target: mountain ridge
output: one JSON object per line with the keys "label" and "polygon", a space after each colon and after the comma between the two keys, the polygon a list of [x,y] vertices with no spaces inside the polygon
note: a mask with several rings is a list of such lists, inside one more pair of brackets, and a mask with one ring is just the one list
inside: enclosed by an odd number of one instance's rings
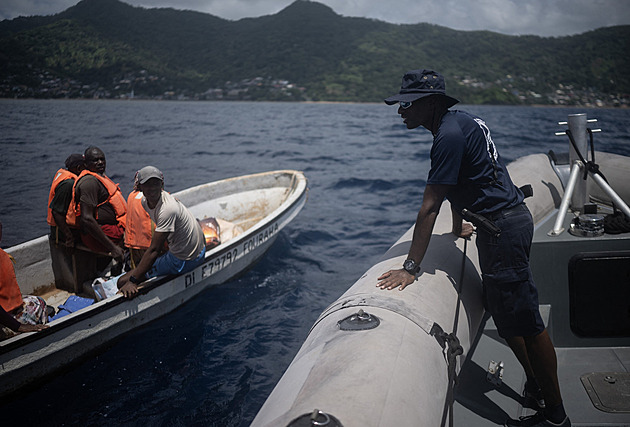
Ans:
{"label": "mountain ridge", "polygon": [[[166,93],[202,99],[250,99],[378,102],[397,89],[402,74],[408,69],[433,68],[445,74],[449,92],[466,103],[527,104],[538,103],[581,103],[601,99],[614,105],[626,103],[630,92],[629,59],[622,53],[630,50],[630,26],[609,27],[565,37],[511,36],[485,31],[460,31],[425,23],[398,25],[370,19],[339,16],[329,7],[316,2],[297,0],[276,14],[232,21],[199,12],[135,7],[117,0],[83,0],[59,14],[45,17],[18,18],[0,22],[0,97],[117,97],[126,96],[163,97]],[[73,89],[58,90],[51,86],[54,80],[88,87],[82,94]]]}

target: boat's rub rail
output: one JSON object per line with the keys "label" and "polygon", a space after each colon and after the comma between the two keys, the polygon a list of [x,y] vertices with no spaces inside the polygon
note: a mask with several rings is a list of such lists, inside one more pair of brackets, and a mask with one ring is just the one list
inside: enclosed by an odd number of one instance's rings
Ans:
{"label": "boat's rub rail", "polygon": [[[49,324],[49,328],[43,330],[35,333],[27,333],[19,334],[6,340],[0,342],[0,354],[10,351],[25,344],[36,340],[45,335],[51,334],[68,327],[94,315],[107,310],[115,306],[128,301],[120,294],[95,303],[85,308],[63,317]],[[146,294],[151,290],[177,277],[176,275],[169,275],[156,278],[150,279],[142,284],[139,288],[139,295]],[[214,254],[228,250],[229,245],[216,247],[220,250]]]}

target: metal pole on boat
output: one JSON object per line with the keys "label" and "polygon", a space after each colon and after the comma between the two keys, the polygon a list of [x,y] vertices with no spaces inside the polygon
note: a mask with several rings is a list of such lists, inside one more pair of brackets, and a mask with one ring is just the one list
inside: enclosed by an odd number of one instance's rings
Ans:
{"label": "metal pole on boat", "polygon": [[[588,195],[586,185],[586,179],[579,179],[579,172],[588,167],[582,161],[582,157],[586,163],[591,163],[595,159],[588,159],[587,123],[592,123],[598,121],[595,119],[588,120],[585,114],[568,115],[568,121],[558,123],[561,125],[568,125],[569,132],[559,132],[555,135],[562,135],[569,133],[569,137],[573,143],[570,146],[570,159],[571,171],[556,219],[553,229],[547,233],[550,236],[558,236],[565,230],[562,226],[569,208],[569,200],[573,210],[581,212],[588,201]],[[618,207],[626,216],[630,217],[630,208],[615,192],[600,173],[592,172],[589,167],[588,174],[611,199],[614,205]],[[589,132],[600,132],[599,128]]]}
{"label": "metal pole on boat", "polygon": [[619,208],[626,216],[630,217],[630,209],[627,204],[623,201],[609,185],[600,175],[595,173],[589,172],[589,175],[612,200],[615,206],[619,207]]}
{"label": "metal pole on boat", "polygon": [[569,203],[571,199],[583,165],[581,161],[577,160],[572,164],[571,173],[562,199],[553,229],[547,234],[550,236],[558,236],[564,231],[563,224],[569,207]]}
{"label": "metal pole on boat", "polygon": [[[588,151],[587,126],[587,115],[584,113],[568,115],[568,127],[575,141],[577,148],[583,156],[586,162],[588,159]],[[582,211],[585,204],[588,203],[587,184],[586,180],[580,180],[576,185],[571,197],[571,207],[575,210]],[[569,153],[570,164],[573,165],[581,159],[571,143]]]}

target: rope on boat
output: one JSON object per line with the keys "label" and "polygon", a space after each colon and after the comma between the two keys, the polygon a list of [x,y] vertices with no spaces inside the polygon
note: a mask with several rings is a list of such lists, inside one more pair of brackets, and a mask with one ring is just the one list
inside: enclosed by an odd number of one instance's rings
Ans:
{"label": "rope on boat", "polygon": [[589,161],[586,160],[578,148],[572,133],[568,128],[565,132],[569,138],[570,142],[581,161],[585,166],[583,179],[586,180],[589,172],[596,174],[598,174],[608,183],[606,178],[603,173],[599,170],[599,166],[595,162],[595,153],[594,148],[593,133],[591,129],[587,127],[587,131],[589,134],[590,140],[591,156],[591,160]]}
{"label": "rope on boat", "polygon": [[604,218],[604,229],[605,233],[612,234],[619,234],[627,232],[630,232],[630,219],[622,211],[615,208],[615,210],[613,214],[606,215]]}
{"label": "rope on boat", "polygon": [[[447,362],[448,376],[447,396],[445,402],[442,419],[441,426],[445,425],[447,415],[449,420],[449,427],[453,427],[454,423],[453,414],[454,398],[454,388],[457,383],[457,375],[456,371],[457,357],[463,354],[463,349],[457,336],[458,323],[465,268],[467,258],[466,255],[468,239],[464,239],[464,243],[462,263],[460,277],[457,292],[458,295],[454,321],[453,330],[449,335],[443,331],[436,333],[436,337],[445,350]],[[433,325],[439,327],[438,325]]]}

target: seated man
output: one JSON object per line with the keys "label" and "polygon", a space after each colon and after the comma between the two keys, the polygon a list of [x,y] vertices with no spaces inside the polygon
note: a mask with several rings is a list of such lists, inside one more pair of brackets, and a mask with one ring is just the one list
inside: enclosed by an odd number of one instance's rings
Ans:
{"label": "seated man", "polygon": [[[142,205],[156,225],[154,233],[149,247],[136,267],[118,279],[117,286],[126,297],[134,297],[138,291],[137,285],[147,278],[170,274],[178,274],[188,272],[200,265],[204,261],[206,249],[204,235],[200,224],[185,206],[171,195],[163,190],[164,182],[162,173],[156,168],[152,166],[146,166],[138,172],[137,177],[138,185],[143,194]],[[160,254],[167,240],[169,249],[165,254]]]}
{"label": "seated man", "polygon": [[135,268],[150,245],[155,226],[148,213],[142,205],[143,193],[139,190],[138,181],[138,174],[137,172],[134,181],[134,189],[129,195],[127,201],[127,210],[124,241],[126,246],[129,250],[130,257],[129,258],[131,268]]}
{"label": "seated man", "polygon": [[74,237],[66,222],[68,208],[72,199],[72,190],[77,177],[85,168],[84,156],[81,154],[72,154],[65,160],[65,168],[60,168],[56,173],[53,180],[49,194],[47,222],[51,227],[50,240],[56,244],[62,242],[66,247],[74,247]]}
{"label": "seated man", "polygon": [[[40,331],[49,327],[49,325],[43,324],[35,324],[23,323],[4,309],[1,305],[0,308],[0,325],[5,327],[16,333],[35,332]],[[9,338],[11,337],[3,331],[0,334],[0,339]],[[25,312],[23,310],[20,314]]]}
{"label": "seated man", "polygon": [[106,161],[103,151],[96,147],[89,147],[85,152],[85,163],[86,169],[82,171],[74,185],[72,199],[66,220],[69,226],[80,227],[81,231],[81,239],[84,245],[94,252],[106,253],[119,261],[123,261],[123,240],[126,210],[126,202],[121,193],[119,186],[105,175]]}
{"label": "seated man", "polygon": [[[46,311],[46,303],[41,297],[33,296],[22,296],[21,291],[18,285],[11,256],[0,248],[0,326],[4,326],[15,332],[34,332],[49,327],[43,324],[47,322]],[[8,333],[0,328],[0,339],[10,337],[12,333]],[[0,242],[2,238],[2,223],[0,223]]]}

